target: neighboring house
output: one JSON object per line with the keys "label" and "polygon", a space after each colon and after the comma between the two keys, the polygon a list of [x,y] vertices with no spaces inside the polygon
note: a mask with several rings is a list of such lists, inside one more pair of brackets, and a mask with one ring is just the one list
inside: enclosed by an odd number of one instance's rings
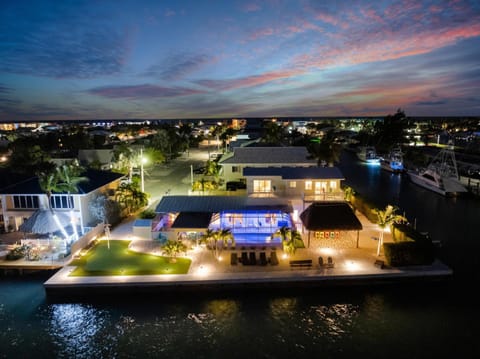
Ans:
{"label": "neighboring house", "polygon": [[114,154],[112,149],[82,149],[78,151],[78,160],[81,166],[87,166],[93,163],[98,163],[101,169],[106,170],[110,170],[113,166],[114,158]]}
{"label": "neighboring house", "polygon": [[243,177],[246,178],[247,190],[247,195],[261,196],[270,194],[277,196],[293,198],[302,198],[306,201],[343,200],[344,198],[340,183],[344,178],[340,170],[336,167],[290,167],[247,167],[243,169]]}
{"label": "neighboring house", "polygon": [[244,178],[243,173],[244,168],[251,167],[280,167],[285,166],[306,167],[315,166],[317,163],[315,159],[309,159],[309,153],[305,147],[237,147],[231,152],[224,155],[218,162],[222,167],[222,175],[225,181],[237,181]]}
{"label": "neighboring house", "polygon": [[[84,227],[90,225],[94,220],[89,211],[89,203],[96,195],[101,194],[112,195],[118,187],[124,175],[116,173],[90,169],[81,175],[89,179],[78,184],[78,193],[71,193],[70,195],[73,200],[73,209],[68,198],[70,196],[66,193],[54,193],[51,197],[51,207],[60,212],[68,213],[73,220],[81,229],[82,233]],[[40,187],[38,177],[34,176],[13,182],[0,188],[1,210],[3,217],[3,224],[6,231],[13,230],[18,230],[19,226],[39,208],[48,208],[47,197]]]}

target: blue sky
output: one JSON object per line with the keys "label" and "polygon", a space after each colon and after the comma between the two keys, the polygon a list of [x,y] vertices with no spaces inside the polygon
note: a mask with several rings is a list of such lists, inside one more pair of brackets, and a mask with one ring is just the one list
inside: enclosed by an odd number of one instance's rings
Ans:
{"label": "blue sky", "polygon": [[298,0],[236,1],[167,1],[43,1],[3,0],[0,4],[0,120],[126,119],[304,116],[382,116],[403,108],[408,116],[480,116],[480,2],[475,0],[427,1],[316,1]]}

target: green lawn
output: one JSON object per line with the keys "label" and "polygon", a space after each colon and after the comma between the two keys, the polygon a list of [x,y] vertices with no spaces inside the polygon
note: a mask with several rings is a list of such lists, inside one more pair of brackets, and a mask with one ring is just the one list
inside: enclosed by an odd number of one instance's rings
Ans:
{"label": "green lawn", "polygon": [[170,262],[171,258],[141,253],[137,253],[129,250],[128,245],[131,241],[115,240],[111,240],[109,249],[107,241],[102,241],[92,248],[82,258],[73,260],[70,265],[78,267],[69,276],[104,276],[127,275],[177,274],[186,274],[192,261],[186,258],[177,258],[175,263]]}

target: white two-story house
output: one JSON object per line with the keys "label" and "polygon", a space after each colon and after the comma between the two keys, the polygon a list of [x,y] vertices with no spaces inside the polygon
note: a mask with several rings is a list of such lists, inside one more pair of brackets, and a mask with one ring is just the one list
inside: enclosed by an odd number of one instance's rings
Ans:
{"label": "white two-story house", "polygon": [[[81,230],[95,221],[89,210],[89,202],[96,196],[100,194],[112,195],[118,187],[124,175],[122,174],[98,170],[88,169],[82,176],[86,177],[88,180],[78,183],[78,193],[52,193],[50,201],[51,208],[58,212],[66,213]],[[1,214],[3,217],[3,224],[5,231],[17,231],[21,224],[37,210],[43,208],[48,208],[47,197],[45,192],[41,189],[37,175],[14,182],[0,189],[1,209]]]}

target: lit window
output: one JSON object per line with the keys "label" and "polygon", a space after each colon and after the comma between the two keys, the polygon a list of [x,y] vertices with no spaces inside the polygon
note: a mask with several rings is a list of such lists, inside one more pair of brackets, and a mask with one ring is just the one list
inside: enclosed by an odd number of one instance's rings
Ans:
{"label": "lit window", "polygon": [[330,188],[331,190],[335,190],[337,187],[337,182],[335,181],[330,181]]}
{"label": "lit window", "polygon": [[271,180],[254,180],[253,182],[254,192],[271,192]]}
{"label": "lit window", "polygon": [[296,188],[296,181],[290,181],[289,183],[289,187],[292,188]]}
{"label": "lit window", "polygon": [[312,188],[312,181],[305,181],[305,189],[307,190],[311,190]]}

